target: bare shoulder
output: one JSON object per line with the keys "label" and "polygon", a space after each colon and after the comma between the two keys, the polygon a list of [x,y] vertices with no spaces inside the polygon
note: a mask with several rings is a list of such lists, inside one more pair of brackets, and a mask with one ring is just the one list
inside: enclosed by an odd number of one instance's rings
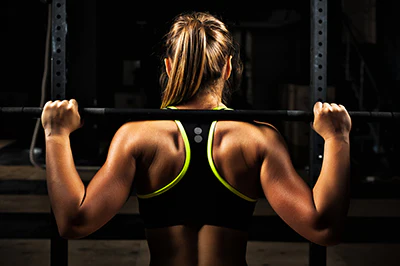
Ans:
{"label": "bare shoulder", "polygon": [[282,149],[287,150],[287,146],[285,141],[284,138],[280,132],[276,127],[269,123],[258,121],[254,121],[255,125],[258,127],[262,134],[262,138],[264,145],[264,146],[269,152],[271,149],[275,149],[279,147],[284,148]]}
{"label": "bare shoulder", "polygon": [[125,134],[132,134],[137,135],[144,134],[145,136],[152,135],[148,133],[153,133],[170,132],[176,130],[176,126],[174,122],[173,121],[165,120],[152,120],[148,121],[138,121],[128,122],[124,124],[118,129],[117,133],[121,132]]}
{"label": "bare shoulder", "polygon": [[135,121],[133,122],[128,122],[122,125],[117,131],[114,136],[114,139],[123,141],[127,144],[138,145],[143,144],[150,145],[153,143],[162,141],[167,138],[167,136],[173,137],[178,133],[176,124],[172,121]]}
{"label": "bare shoulder", "polygon": [[240,147],[245,150],[250,151],[254,151],[261,156],[263,156],[277,144],[281,145],[284,142],[282,137],[276,127],[268,123],[262,122],[257,122],[227,121],[220,121],[217,125],[214,141],[216,145],[221,145],[221,147],[226,147],[235,148]]}
{"label": "bare shoulder", "polygon": [[249,138],[258,140],[259,139],[264,141],[267,138],[272,138],[280,136],[280,133],[276,127],[271,124],[264,122],[255,121],[251,123],[247,122],[237,121],[222,121],[218,123],[219,129],[222,134],[232,133],[233,134],[246,136]]}

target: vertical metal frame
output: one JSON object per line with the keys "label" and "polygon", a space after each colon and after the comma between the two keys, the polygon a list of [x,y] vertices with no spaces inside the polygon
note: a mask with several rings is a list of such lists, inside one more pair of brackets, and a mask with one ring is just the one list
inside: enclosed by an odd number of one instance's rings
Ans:
{"label": "vertical metal frame", "polygon": [[51,220],[51,228],[50,249],[50,266],[68,266],[68,240],[61,238],[59,234],[58,229],[53,211],[51,209],[51,216],[50,214]]}
{"label": "vertical metal frame", "polygon": [[67,24],[66,0],[53,0],[51,4],[52,4],[52,26],[51,49],[51,67],[52,71],[51,82],[51,100],[61,100],[65,99],[66,95],[66,85],[67,81],[66,74],[66,48]]}
{"label": "vertical metal frame", "polygon": [[[327,40],[328,4],[328,0],[310,0],[310,55],[310,106],[312,111],[315,102],[319,101],[326,102],[327,88]],[[318,179],[322,164],[324,144],[323,140],[316,132],[312,131],[310,135],[310,151],[309,168],[310,186],[313,187]],[[309,249],[309,266],[326,266],[326,248],[310,242]]]}
{"label": "vertical metal frame", "polygon": [[[327,0],[310,0],[311,23],[310,28],[310,96],[311,109],[316,101],[320,101],[324,102],[326,100],[327,80],[327,23],[328,7]],[[52,5],[52,32],[51,67],[52,71],[51,88],[51,100],[66,99],[66,87],[67,81],[66,74],[66,47],[67,23],[66,0],[53,0]],[[313,186],[316,182],[321,169],[323,154],[323,139],[317,134],[311,131],[310,138],[310,166],[309,170],[310,180],[310,185]],[[51,265],[64,266],[68,266],[68,244],[67,240],[61,238],[56,230],[55,220],[52,221],[55,226],[55,232],[51,239]],[[309,266],[326,266],[326,248],[310,242],[309,251]]]}
{"label": "vertical metal frame", "polygon": [[[66,74],[66,47],[67,23],[66,0],[53,0],[51,4],[52,6],[52,16],[51,23],[52,21],[51,38],[51,100],[62,100],[66,99],[66,85],[67,81]],[[51,219],[52,229],[50,253],[50,266],[68,266],[68,241],[60,237],[54,215],[52,208],[51,211]]]}

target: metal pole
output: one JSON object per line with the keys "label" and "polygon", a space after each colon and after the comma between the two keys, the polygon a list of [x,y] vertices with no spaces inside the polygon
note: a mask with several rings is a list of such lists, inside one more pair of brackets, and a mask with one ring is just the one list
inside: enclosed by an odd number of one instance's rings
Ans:
{"label": "metal pole", "polygon": [[58,100],[65,99],[66,93],[66,85],[67,81],[66,76],[66,37],[68,29],[67,25],[66,0],[52,0],[52,16],[51,59],[51,75],[51,100]]}
{"label": "metal pole", "polygon": [[[311,14],[310,29],[310,105],[311,111],[316,101],[326,101],[327,79],[327,23],[328,19],[327,16],[328,0],[310,0],[310,10]],[[317,180],[321,169],[323,156],[323,147],[324,143],[322,138],[315,132],[311,130],[310,137],[310,151],[309,168],[310,186],[313,187]],[[326,247],[321,246],[311,242],[309,244],[309,266],[326,266]]]}
{"label": "metal pole", "polygon": [[[52,0],[52,17],[51,52],[51,100],[58,100],[65,99],[66,93],[66,47],[67,23],[66,0]],[[68,241],[60,237],[57,227],[53,211],[51,208],[51,222],[52,228],[51,243],[50,266],[68,266]]]}

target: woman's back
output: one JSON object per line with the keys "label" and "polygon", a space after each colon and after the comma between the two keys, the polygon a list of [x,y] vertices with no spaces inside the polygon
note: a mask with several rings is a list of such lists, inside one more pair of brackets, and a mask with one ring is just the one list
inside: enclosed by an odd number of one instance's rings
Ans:
{"label": "woman's back", "polygon": [[[320,245],[332,245],[338,243],[349,203],[349,177],[350,169],[349,134],[351,127],[351,120],[344,106],[318,102],[314,106],[313,128],[325,140],[322,168],[316,184],[312,190],[297,173],[292,164],[284,141],[274,128],[266,124],[225,121],[206,123],[198,121],[141,121],[124,124],[116,133],[111,141],[106,161],[86,188],[75,169],[69,138],[70,133],[82,126],[77,101],[73,100],[49,102],[43,107],[42,122],[46,138],[46,167],[49,196],[61,237],[74,239],[84,237],[99,229],[111,219],[125,203],[130,194],[133,185],[136,189],[139,201],[139,210],[145,224],[152,266],[195,265],[244,266],[245,262],[247,232],[257,199],[261,191],[277,214],[293,229],[307,239]],[[211,109],[225,104],[225,96],[233,84],[239,85],[242,67],[238,50],[230,33],[222,22],[209,14],[194,12],[176,17],[166,38],[163,70],[159,80],[162,90],[162,107],[175,106],[181,109]]]}
{"label": "woman's back", "polygon": [[[136,162],[137,170],[135,185],[137,189],[141,213],[147,227],[147,237],[152,259],[152,265],[246,265],[245,259],[247,238],[247,231],[260,189],[261,150],[266,137],[265,130],[272,130],[268,127],[244,122],[224,121],[209,123],[162,121],[132,122],[132,138],[136,137],[140,140],[141,158]],[[197,162],[203,160],[203,165]]]}

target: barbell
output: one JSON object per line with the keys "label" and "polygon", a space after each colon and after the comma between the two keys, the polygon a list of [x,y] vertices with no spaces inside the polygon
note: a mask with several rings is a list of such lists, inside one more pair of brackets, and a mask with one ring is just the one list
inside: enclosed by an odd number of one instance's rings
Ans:
{"label": "barbell", "polygon": [[[102,117],[126,118],[132,120],[182,120],[195,118],[199,120],[225,120],[248,121],[256,120],[261,121],[307,121],[309,122],[313,120],[313,113],[309,111],[297,110],[231,110],[227,111],[211,110],[200,110],[188,109],[184,110],[168,109],[123,108],[90,108],[81,108],[79,111],[82,117],[89,117],[94,119]],[[400,112],[357,111],[348,111],[349,114],[353,121],[376,122],[395,121],[400,120]],[[0,107],[0,116],[19,116],[35,118],[40,118],[43,108],[37,107]]]}

